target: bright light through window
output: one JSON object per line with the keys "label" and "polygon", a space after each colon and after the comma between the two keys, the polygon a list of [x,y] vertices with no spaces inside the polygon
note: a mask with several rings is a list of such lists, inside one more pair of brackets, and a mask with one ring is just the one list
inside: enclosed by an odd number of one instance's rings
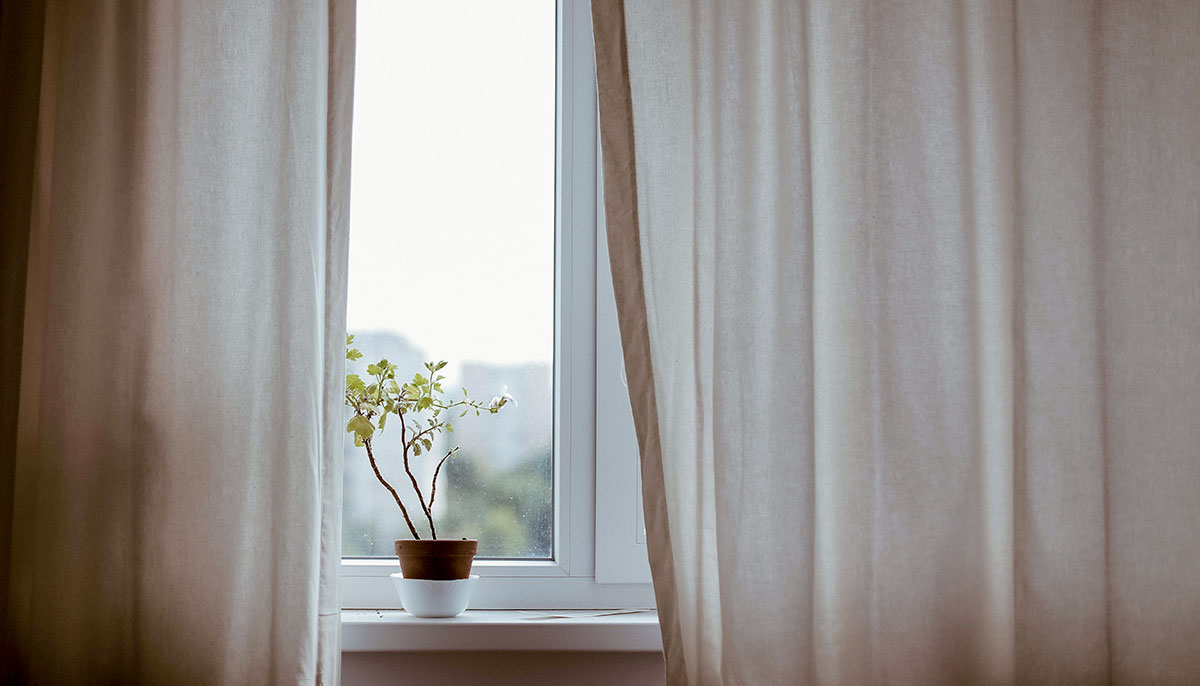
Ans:
{"label": "bright light through window", "polygon": [[[353,138],[348,327],[364,357],[347,370],[362,373],[367,363],[384,357],[400,366],[396,376],[412,377],[426,361],[449,360],[444,388],[460,397],[462,385],[485,402],[507,387],[519,404],[494,416],[454,418],[454,433],[440,438],[432,453],[413,458],[416,473],[427,486],[437,458],[456,445],[462,448],[442,471],[434,513],[440,538],[479,538],[481,557],[547,558],[552,555],[553,527],[552,447],[553,433],[555,101],[555,3],[541,2],[359,0]],[[365,453],[345,434],[344,556],[392,556],[393,539],[409,537],[398,507],[373,474]],[[411,515],[420,512],[400,462],[399,432],[386,430],[373,441],[382,472],[402,495]]]}

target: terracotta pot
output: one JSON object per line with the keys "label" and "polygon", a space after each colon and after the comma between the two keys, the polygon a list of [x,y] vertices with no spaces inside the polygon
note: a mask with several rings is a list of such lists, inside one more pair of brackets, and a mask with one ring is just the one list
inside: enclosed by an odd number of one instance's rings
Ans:
{"label": "terracotta pot", "polygon": [[394,543],[396,553],[399,559],[404,578],[440,580],[465,579],[469,577],[472,564],[478,545],[478,540],[423,540],[397,539]]}

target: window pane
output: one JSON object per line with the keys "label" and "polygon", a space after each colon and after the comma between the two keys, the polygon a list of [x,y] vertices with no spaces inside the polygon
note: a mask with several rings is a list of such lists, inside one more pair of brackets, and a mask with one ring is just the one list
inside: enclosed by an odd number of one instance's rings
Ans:
{"label": "window pane", "polygon": [[[438,438],[431,453],[412,458],[412,465],[427,498],[435,462],[455,445],[462,448],[442,469],[433,510],[440,538],[479,538],[481,556],[546,558],[552,555],[552,485],[554,290],[555,3],[498,3],[493,0],[448,3],[359,0],[353,142],[348,327],[364,357],[347,370],[365,375],[366,364],[384,357],[400,366],[396,376],[411,379],[425,361],[449,360],[443,384],[450,399],[462,398],[462,385],[486,403],[506,386],[518,402],[495,415],[453,417],[453,433]],[[409,537],[398,507],[376,479],[364,451],[345,434],[344,556],[392,556],[393,539]],[[399,423],[394,421],[372,441],[381,471],[401,495],[423,538],[429,531],[401,463]]]}

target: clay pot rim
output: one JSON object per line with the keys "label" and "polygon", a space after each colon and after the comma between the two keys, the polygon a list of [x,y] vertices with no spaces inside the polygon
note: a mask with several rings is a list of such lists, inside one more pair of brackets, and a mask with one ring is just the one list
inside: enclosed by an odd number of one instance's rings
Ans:
{"label": "clay pot rim", "polygon": [[398,548],[401,546],[408,548],[429,547],[427,548],[445,548],[464,547],[477,546],[479,540],[475,539],[394,539],[394,546]]}

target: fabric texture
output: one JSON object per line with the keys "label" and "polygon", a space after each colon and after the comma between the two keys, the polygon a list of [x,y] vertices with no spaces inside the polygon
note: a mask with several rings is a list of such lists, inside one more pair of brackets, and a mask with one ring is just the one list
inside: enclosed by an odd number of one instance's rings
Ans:
{"label": "fabric texture", "polygon": [[653,2],[593,0],[608,234],[631,396],[641,447],[648,538],[670,682],[706,684],[1184,684],[1200,675],[1200,219],[1200,3],[1190,2]]}
{"label": "fabric texture", "polygon": [[0,20],[0,53],[21,69],[6,75],[0,118],[4,140],[4,240],[4,408],[18,408],[13,429],[3,423],[5,527],[12,540],[3,571],[7,681],[16,683],[331,684],[339,680],[338,568],[341,500],[341,384],[344,356],[350,125],[352,104],[354,5],[352,1],[123,3],[54,1],[4,4]]}

